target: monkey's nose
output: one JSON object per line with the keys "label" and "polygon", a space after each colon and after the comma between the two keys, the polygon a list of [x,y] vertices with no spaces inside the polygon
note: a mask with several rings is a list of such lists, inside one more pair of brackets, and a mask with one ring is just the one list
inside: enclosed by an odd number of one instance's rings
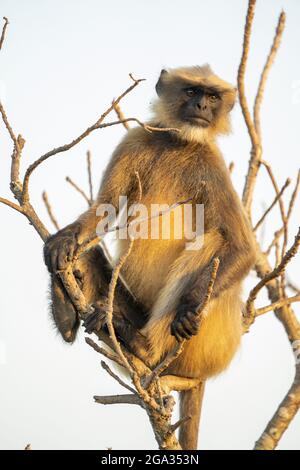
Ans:
{"label": "monkey's nose", "polygon": [[201,104],[201,102],[197,103],[196,105],[199,110],[206,110],[207,108],[206,104]]}

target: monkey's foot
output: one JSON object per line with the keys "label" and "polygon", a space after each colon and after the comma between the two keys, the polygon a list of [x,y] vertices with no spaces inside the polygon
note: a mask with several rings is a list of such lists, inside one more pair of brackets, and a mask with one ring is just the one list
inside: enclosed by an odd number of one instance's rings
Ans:
{"label": "monkey's foot", "polygon": [[83,323],[84,328],[85,326],[85,331],[89,334],[93,332],[94,331],[99,331],[105,327],[106,323],[106,307],[107,309],[106,299],[102,299],[104,300],[99,300],[91,306],[95,307],[94,308],[94,312],[88,316],[84,322]]}
{"label": "monkey's foot", "polygon": [[182,341],[184,339],[189,339],[193,336],[197,334],[199,330],[201,319],[194,311],[190,311],[182,310],[182,306],[177,312],[176,316],[171,325],[171,333],[178,341]]}

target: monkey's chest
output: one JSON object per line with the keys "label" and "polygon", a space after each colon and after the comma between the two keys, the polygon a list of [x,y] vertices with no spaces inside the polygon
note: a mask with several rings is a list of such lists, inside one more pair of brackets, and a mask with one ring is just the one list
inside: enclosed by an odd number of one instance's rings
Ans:
{"label": "monkey's chest", "polygon": [[185,193],[168,192],[164,194],[159,191],[146,195],[133,213],[130,226],[128,230],[128,239],[117,240],[117,259],[127,251],[130,242],[129,238],[134,239],[131,252],[122,269],[122,276],[133,293],[147,308],[151,308],[157,298],[158,292],[164,285],[169,272],[172,265],[184,249],[187,241],[187,233],[193,232],[193,225],[187,224],[189,215],[185,206]]}

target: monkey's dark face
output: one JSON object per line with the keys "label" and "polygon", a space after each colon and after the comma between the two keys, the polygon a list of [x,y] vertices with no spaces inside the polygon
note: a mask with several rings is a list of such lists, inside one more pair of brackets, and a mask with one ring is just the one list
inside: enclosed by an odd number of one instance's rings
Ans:
{"label": "monkey's dark face", "polygon": [[154,104],[153,108],[157,120],[166,127],[173,127],[180,130],[180,137],[187,141],[195,141],[199,142],[204,139],[214,139],[215,136],[221,134],[228,134],[230,131],[230,123],[229,114],[235,103],[236,90],[230,85],[215,75],[208,66],[199,67],[195,67],[175,69],[170,71],[162,70],[158,81],[156,85],[156,90],[159,100]]}
{"label": "monkey's dark face", "polygon": [[178,110],[179,116],[178,116],[181,121],[188,122],[194,125],[205,128],[211,125],[214,120],[217,116],[221,106],[222,99],[220,94],[212,89],[200,87],[201,86],[189,86],[191,87],[186,87],[181,90],[181,100],[182,104],[180,105]]}

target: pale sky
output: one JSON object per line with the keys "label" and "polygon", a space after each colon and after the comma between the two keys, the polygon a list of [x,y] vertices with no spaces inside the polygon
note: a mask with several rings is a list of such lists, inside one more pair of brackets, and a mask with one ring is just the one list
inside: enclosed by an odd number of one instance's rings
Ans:
{"label": "pale sky", "polygon": [[[22,170],[43,153],[74,138],[96,120],[113,99],[130,84],[128,73],[146,79],[121,105],[126,116],[146,120],[160,70],[164,67],[209,63],[222,78],[235,84],[242,43],[247,0],[167,0],[163,1],[79,0],[1,0],[0,15],[10,19],[6,42],[0,55],[0,94],[15,132],[22,134],[26,141],[22,162]],[[73,347],[63,343],[51,324],[47,304],[48,275],[42,259],[42,242],[24,217],[4,206],[0,206],[1,226],[0,262],[1,295],[0,300],[0,376],[1,384],[0,415],[0,449],[23,449],[29,441],[34,449],[157,449],[147,416],[140,408],[124,406],[106,407],[93,402],[93,395],[122,393],[122,389],[100,368],[100,357],[85,344],[83,332]],[[283,328],[271,312],[257,320],[228,371],[208,383],[204,404],[199,447],[203,449],[251,449],[290,386],[294,370],[294,359]],[[298,0],[259,0],[257,6],[246,83],[248,99],[252,105],[260,73],[270,46],[278,16],[283,7],[286,11],[287,21],[282,44],[269,78],[262,109],[264,157],[272,166],[281,186],[289,175],[294,182],[299,166],[299,127],[300,95],[299,30],[300,4]],[[43,220],[52,231],[40,194],[46,189],[59,222],[63,227],[85,210],[85,201],[64,181],[67,174],[87,189],[85,153],[88,148],[93,154],[94,183],[96,188],[112,151],[124,133],[122,126],[98,131],[70,152],[55,156],[40,167],[32,177],[30,189],[33,205]],[[250,143],[238,104],[233,113],[233,134],[220,142],[226,162],[235,161],[233,180],[236,188],[241,193],[249,157]],[[11,144],[4,127],[0,125],[0,195],[10,198],[9,179]],[[258,220],[263,210],[274,198],[272,187],[262,169],[255,192],[254,221]],[[300,449],[300,418],[298,414],[280,443],[279,449]],[[264,246],[268,245],[274,231],[281,226],[277,207],[269,217],[265,229]],[[300,256],[289,266],[288,275],[299,285]],[[298,200],[290,230],[290,243],[298,229],[300,204]],[[253,275],[245,285],[245,294],[256,280]],[[261,296],[256,306],[266,305],[267,297]],[[294,306],[299,316],[300,307]]]}

